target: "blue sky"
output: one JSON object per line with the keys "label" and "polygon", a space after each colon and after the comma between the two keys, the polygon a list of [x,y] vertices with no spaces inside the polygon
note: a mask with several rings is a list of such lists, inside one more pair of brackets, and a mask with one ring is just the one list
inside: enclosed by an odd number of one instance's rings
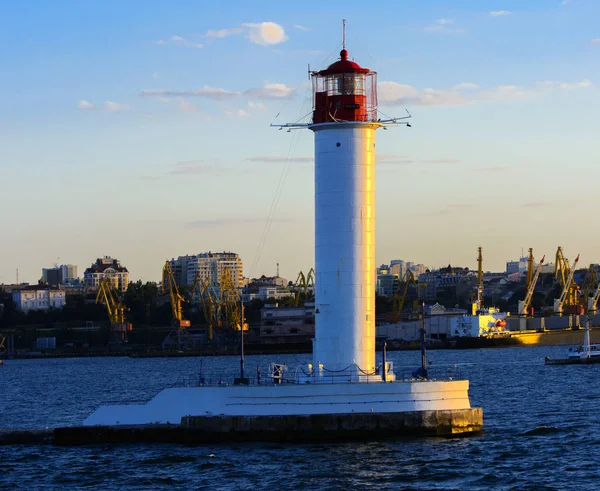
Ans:
{"label": "blue sky", "polygon": [[[378,132],[377,262],[398,258],[438,266],[448,263],[475,266],[477,246],[484,247],[485,269],[500,269],[524,248],[533,247],[537,256],[552,255],[560,244],[570,258],[580,252],[582,263],[600,262],[600,239],[596,222],[600,159],[598,151],[600,92],[600,3],[595,0],[464,0],[367,2],[229,2],[135,1],[3,1],[0,11],[0,185],[3,212],[0,216],[0,282],[13,282],[18,267],[21,280],[33,282],[53,262],[78,264],[81,271],[102,254],[117,256],[136,278],[155,281],[166,258],[210,250],[233,250],[242,255],[245,275],[274,274],[279,261],[282,275],[291,278],[313,266],[313,136],[310,131],[278,132],[269,123],[294,121],[311,111],[306,67],[323,68],[337,58],[341,44],[341,18],[347,18],[347,47],[355,61],[378,72],[380,108],[387,115],[413,114],[412,127]],[[273,214],[263,242],[266,219]]]}

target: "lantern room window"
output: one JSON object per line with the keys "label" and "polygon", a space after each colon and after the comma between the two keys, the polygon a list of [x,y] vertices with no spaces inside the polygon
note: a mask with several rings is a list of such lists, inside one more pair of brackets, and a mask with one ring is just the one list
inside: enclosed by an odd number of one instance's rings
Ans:
{"label": "lantern room window", "polygon": [[345,49],[340,54],[340,60],[332,64],[325,70],[312,73],[313,91],[313,124],[329,122],[372,122],[377,121],[377,102],[376,73],[365,68],[348,59],[348,53]]}

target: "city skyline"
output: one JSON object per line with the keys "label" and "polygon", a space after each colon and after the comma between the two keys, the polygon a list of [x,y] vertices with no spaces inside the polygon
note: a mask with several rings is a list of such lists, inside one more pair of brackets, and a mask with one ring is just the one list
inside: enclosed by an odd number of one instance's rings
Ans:
{"label": "city skyline", "polygon": [[[385,114],[402,115],[407,108],[413,116],[411,129],[397,128],[378,134],[377,265],[396,257],[409,257],[434,268],[451,264],[475,267],[477,246],[484,247],[484,270],[501,270],[524,249],[533,247],[536,258],[552,257],[560,244],[570,259],[581,252],[582,264],[600,263],[600,247],[594,227],[594,193],[599,175],[594,143],[600,126],[589,109],[598,103],[600,31],[595,24],[600,5],[588,0],[483,3],[465,0],[453,2],[388,2],[383,16],[359,2],[319,6],[320,16],[311,15],[313,1],[302,6],[233,3],[226,13],[216,5],[182,1],[177,10],[155,2],[80,4],[2,6],[5,23],[0,33],[3,45],[13,47],[5,56],[4,90],[0,94],[0,163],[3,203],[12,205],[0,218],[3,240],[0,283],[13,283],[17,267],[21,281],[36,283],[42,269],[60,260],[83,267],[106,254],[122,259],[136,279],[157,280],[164,260],[198,251],[234,250],[241,255],[246,277],[275,273],[279,262],[282,276],[291,278],[313,266],[313,136],[310,131],[276,132],[269,123],[294,121],[311,111],[305,65],[318,70],[336,60],[341,44],[341,17],[348,19],[348,49],[357,62],[378,72],[380,108]],[[266,236],[265,222],[275,204]]]}

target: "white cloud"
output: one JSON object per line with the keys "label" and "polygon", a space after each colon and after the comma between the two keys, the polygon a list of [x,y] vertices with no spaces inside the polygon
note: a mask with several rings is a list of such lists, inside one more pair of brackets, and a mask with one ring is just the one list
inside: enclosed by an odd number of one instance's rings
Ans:
{"label": "white cloud", "polygon": [[217,172],[223,169],[214,162],[210,162],[203,160],[190,160],[188,161],[181,161],[172,166],[168,173],[170,175],[193,175]]}
{"label": "white cloud", "polygon": [[110,112],[118,112],[127,110],[130,108],[129,105],[125,104],[118,103],[113,101],[106,101],[103,105],[103,109]]}
{"label": "white cloud", "polygon": [[264,46],[269,46],[279,44],[288,40],[283,27],[277,23],[271,22],[263,22],[259,23],[244,23],[237,27],[214,30],[207,31],[204,36],[210,39],[222,39],[234,35],[245,34],[250,42]]}
{"label": "white cloud", "polygon": [[592,39],[591,42],[593,44],[600,45],[600,38],[594,38],[596,39]]}
{"label": "white cloud", "polygon": [[261,22],[263,23],[252,24],[254,23],[243,24],[243,27],[249,28],[248,39],[253,43],[265,46],[275,45],[284,42],[288,39],[282,26],[272,22]]}
{"label": "white cloud", "polygon": [[202,48],[203,46],[202,44],[193,42],[178,35],[173,35],[167,40],[158,40],[152,41],[152,44],[159,45],[163,45],[172,44],[177,46],[184,47]]}
{"label": "white cloud", "polygon": [[88,102],[90,101],[84,100],[80,100],[78,104],[78,107],[81,109],[91,110],[95,110],[96,108],[95,104]]}
{"label": "white cloud", "polygon": [[560,3],[561,6],[565,6],[571,1],[569,0],[564,0]]}
{"label": "white cloud", "polygon": [[220,39],[228,37],[232,35],[240,34],[245,30],[239,26],[235,28],[224,29],[214,30],[210,30],[206,32],[204,36],[209,38],[213,38]]}
{"label": "white cloud", "polygon": [[301,25],[296,24],[296,25],[292,26],[295,28],[302,31],[311,31],[312,29],[308,27]]}
{"label": "white cloud", "polygon": [[267,83],[263,87],[248,89],[244,91],[230,91],[225,89],[206,86],[200,89],[196,89],[183,91],[176,91],[161,89],[156,89],[144,90],[139,94],[142,96],[149,96],[161,98],[170,97],[200,97],[220,101],[238,98],[267,99],[291,99],[297,90],[284,84],[275,83],[271,84]]}
{"label": "white cloud", "polygon": [[424,27],[424,32],[444,33],[448,34],[457,33],[462,33],[466,31],[462,28],[448,27],[454,23],[453,19],[444,18],[440,18],[435,21],[433,25],[431,25]]}
{"label": "white cloud", "polygon": [[273,163],[278,163],[295,162],[300,163],[309,162],[313,162],[314,158],[309,156],[303,157],[289,157],[276,155],[274,156],[258,156],[248,157],[243,160],[250,162]]}
{"label": "white cloud", "polygon": [[514,85],[506,85],[483,89],[472,83],[461,83],[447,89],[439,89],[427,88],[420,90],[412,86],[389,81],[383,81],[378,84],[379,94],[379,99],[382,105],[410,105],[443,106],[473,104],[482,101],[494,101],[518,99],[532,97],[551,90],[570,90],[593,87],[592,81],[586,79],[579,82],[570,82],[547,81],[537,82],[530,87],[521,87]]}
{"label": "white cloud", "polygon": [[226,116],[241,118],[249,117],[250,115],[248,112],[243,109],[238,109],[234,111],[225,111]]}
{"label": "white cloud", "polygon": [[480,87],[476,84],[467,82],[462,82],[464,83],[455,84],[457,85],[453,86],[453,90],[459,91],[462,90],[474,90],[479,88]]}
{"label": "white cloud", "polygon": [[511,15],[512,13],[511,11],[501,10],[497,11],[491,11],[489,16],[496,17]]}
{"label": "white cloud", "polygon": [[590,80],[585,79],[579,82],[571,83],[567,83],[555,81],[546,81],[536,82],[536,86],[541,88],[571,90],[571,89],[592,87],[593,85]]}
{"label": "white cloud", "polygon": [[266,106],[264,103],[249,101],[248,103],[248,107],[251,109],[259,109],[261,110],[266,108]]}

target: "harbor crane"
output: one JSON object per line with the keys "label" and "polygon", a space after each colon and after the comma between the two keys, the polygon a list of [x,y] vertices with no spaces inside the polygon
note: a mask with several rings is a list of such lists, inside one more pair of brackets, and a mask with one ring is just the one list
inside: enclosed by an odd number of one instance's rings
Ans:
{"label": "harbor crane", "polygon": [[584,289],[583,302],[582,302],[587,314],[591,314],[596,313],[598,301],[600,298],[600,285],[598,277],[598,271],[596,266],[592,264],[589,268],[586,276]]}
{"label": "harbor crane", "polygon": [[199,272],[194,281],[191,292],[191,297],[193,300],[197,292],[199,296],[199,300],[202,308],[208,331],[208,339],[212,340],[214,336],[214,327],[221,327],[221,323],[218,305],[218,296],[212,287],[208,279],[202,279]]}
{"label": "harbor crane", "polygon": [[478,272],[477,293],[477,297],[476,302],[473,309],[474,310],[473,315],[478,311],[483,309],[483,294],[484,290],[483,281],[483,264],[482,247],[478,247],[478,259],[477,257],[478,265]]}
{"label": "harbor crane", "polygon": [[222,273],[219,281],[220,305],[221,310],[225,317],[226,322],[230,328],[237,331],[241,330],[248,331],[248,325],[242,317],[242,310],[243,308],[239,291],[229,268],[225,268]]}
{"label": "harbor crane", "polygon": [[314,290],[315,282],[315,273],[312,267],[305,276],[301,270],[299,273],[296,281],[294,285],[295,296],[294,299],[294,307],[298,307],[300,302],[301,295],[303,292],[305,301]]}
{"label": "harbor crane", "polygon": [[543,256],[534,273],[532,279],[527,288],[525,298],[523,301],[518,301],[518,316],[524,316],[528,315],[530,307],[533,294],[546,256]]}
{"label": "harbor crane", "polygon": [[177,340],[177,346],[180,350],[182,346],[182,337],[188,338],[186,330],[191,324],[189,320],[184,319],[182,305],[185,299],[180,293],[169,261],[166,261],[162,273],[162,288],[164,293],[168,292],[169,293],[172,312],[173,326],[176,331],[176,333],[171,332],[167,338],[167,339],[171,338],[173,334],[176,334]]}
{"label": "harbor crane", "polygon": [[[392,322],[397,323],[399,320],[408,292],[411,283],[415,288],[418,296],[419,289],[416,280],[412,271],[408,269],[407,270],[395,294],[392,298],[392,309],[393,315]],[[402,283],[404,286],[401,296],[400,293],[401,287]]]}
{"label": "harbor crane", "polygon": [[[576,288],[572,288],[574,275],[575,274],[576,266],[579,260],[579,254],[575,259],[572,266],[568,271],[566,278],[563,275],[564,284],[562,290],[560,297],[558,299],[554,299],[554,313],[558,315],[562,315],[565,304],[569,306],[577,305],[576,300]],[[565,271],[565,268],[561,267],[561,274],[564,275]],[[568,264],[567,260],[563,260],[563,266],[565,263],[568,268]],[[570,299],[575,291],[575,300]],[[558,258],[558,253],[561,253],[561,249],[559,246],[559,250],[557,253],[557,260]],[[558,267],[558,261],[556,266]]]}
{"label": "harbor crane", "polygon": [[569,263],[569,260],[565,258],[561,247],[559,246],[557,250],[555,262],[555,282],[561,287],[561,297],[566,289],[562,306],[564,311],[564,307],[571,307],[571,310],[577,308],[578,310],[580,289],[578,285],[571,280],[571,281],[567,288],[567,283],[572,269],[575,270],[576,265],[574,263],[572,268]]}
{"label": "harbor crane", "polygon": [[131,324],[126,322],[125,315],[126,306],[121,300],[110,279],[104,277],[99,283],[95,302],[106,306],[108,312],[111,336],[111,341],[119,343],[127,342],[128,333],[132,328]]}

